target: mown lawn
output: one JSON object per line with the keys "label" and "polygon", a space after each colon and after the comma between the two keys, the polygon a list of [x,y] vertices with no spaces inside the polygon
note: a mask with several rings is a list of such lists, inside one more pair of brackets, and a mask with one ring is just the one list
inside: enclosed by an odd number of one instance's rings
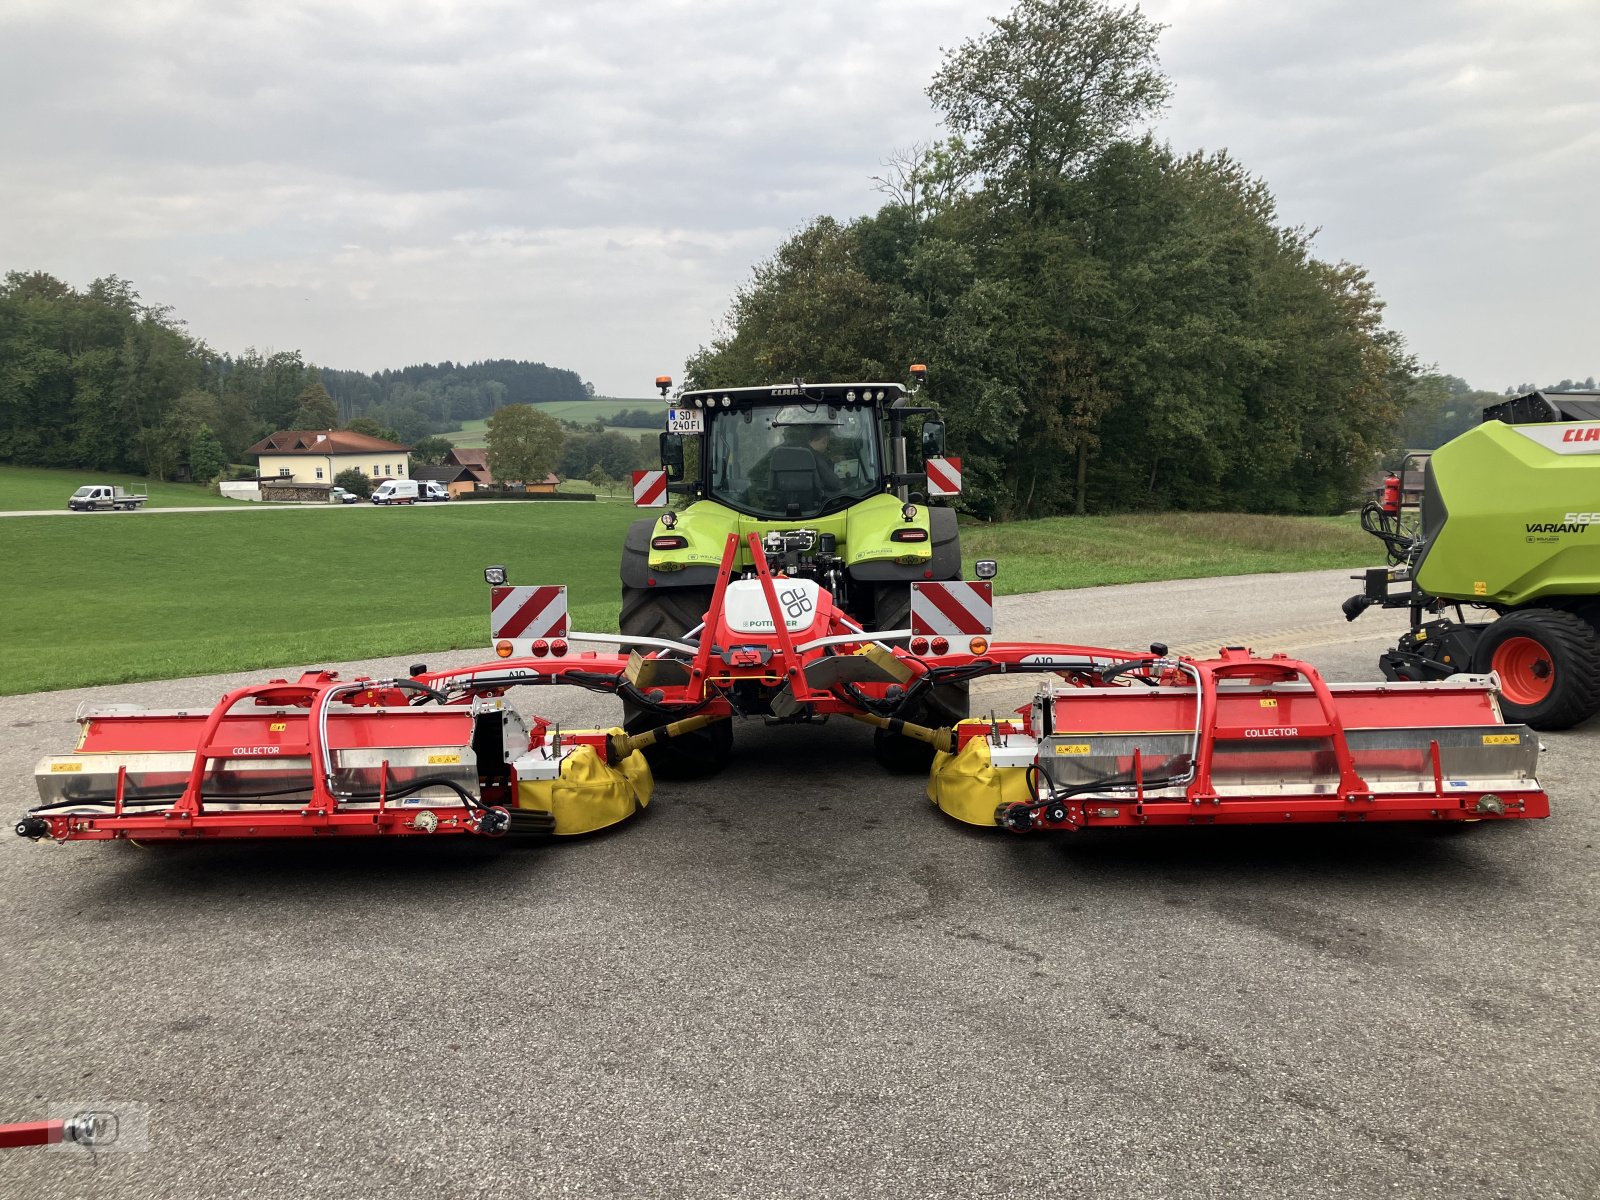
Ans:
{"label": "mown lawn", "polygon": [[148,490],[150,497],[146,507],[231,506],[241,503],[216,496],[204,485],[155,482],[124,474],[39,468],[0,464],[0,511],[66,509],[68,497],[80,486],[98,484],[118,485],[133,490]]}
{"label": "mown lawn", "polygon": [[[278,666],[292,667],[386,655],[427,655],[445,649],[487,647],[487,592],[480,570],[489,563],[505,563],[515,583],[566,583],[575,628],[598,633],[616,630],[619,560],[624,530],[638,513],[627,503],[533,502],[490,504],[460,502],[428,507],[267,510],[126,517],[19,517],[0,520],[7,570],[0,574],[0,694]],[[1350,519],[1176,515],[1046,520],[963,529],[965,560],[999,558],[998,590],[1003,594],[1110,583],[1362,565],[1374,560],[1374,547]]]}
{"label": "mown lawn", "polygon": [[1001,595],[1120,583],[1365,566],[1381,563],[1381,548],[1353,516],[1328,518],[1199,513],[1169,513],[1095,517],[1068,517],[1002,524],[962,526],[962,543],[966,564],[978,558],[994,558],[1001,563],[995,589]]}
{"label": "mown lawn", "polygon": [[7,569],[0,576],[0,694],[358,658],[488,645],[488,592],[480,571],[490,562],[508,565],[514,583],[566,583],[575,627],[598,632],[616,629],[619,560],[624,531],[636,510],[619,504],[527,502],[387,508],[358,507],[124,517],[19,517],[0,520]]}

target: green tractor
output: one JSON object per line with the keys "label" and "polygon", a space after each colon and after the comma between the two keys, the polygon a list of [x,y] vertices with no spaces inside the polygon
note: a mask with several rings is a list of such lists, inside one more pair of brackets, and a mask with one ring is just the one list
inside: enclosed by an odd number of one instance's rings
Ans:
{"label": "green tractor", "polygon": [[[1343,603],[1349,621],[1371,606],[1410,609],[1411,629],[1379,662],[1390,680],[1436,680],[1459,672],[1498,673],[1505,719],[1548,730],[1572,727],[1600,710],[1600,392],[1533,393],[1487,407],[1480,424],[1434,452],[1425,464],[1418,521],[1404,520],[1399,477],[1388,478],[1383,499],[1366,505],[1362,525],[1386,543],[1390,565],[1365,572],[1365,590]],[[1480,619],[1467,620],[1465,608],[1478,609]]]}
{"label": "green tractor", "polygon": [[[710,604],[729,533],[741,535],[735,574],[754,572],[742,544],[749,533],[758,533],[770,568],[815,581],[866,631],[906,630],[912,582],[960,580],[963,568],[954,509],[927,506],[926,494],[949,495],[959,490],[960,459],[944,458],[944,426],[936,411],[913,403],[926,369],[916,366],[911,389],[896,383],[796,383],[686,391],[671,398],[660,449],[664,478],[645,472],[634,493],[640,505],[682,502],[629,526],[621,562],[621,633],[637,637],[678,639],[698,629]],[[651,765],[660,775],[679,778],[715,772],[732,752],[731,721],[652,746]],[[945,726],[969,715],[965,683],[933,687],[903,719],[924,725]],[[880,729],[874,743],[879,762],[897,772],[925,772],[933,752],[924,744]],[[761,688],[751,685],[737,698],[741,713],[777,721]],[[662,715],[632,702],[625,706],[625,728],[635,734],[662,723]],[[923,470],[908,470],[907,424],[919,417]],[[657,385],[666,399],[673,381],[659,376]]]}

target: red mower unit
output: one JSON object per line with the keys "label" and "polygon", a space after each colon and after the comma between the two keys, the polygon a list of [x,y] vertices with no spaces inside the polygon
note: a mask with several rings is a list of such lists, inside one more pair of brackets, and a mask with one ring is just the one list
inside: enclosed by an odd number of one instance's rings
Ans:
{"label": "red mower unit", "polygon": [[[1452,822],[1547,817],[1549,800],[1534,777],[1540,746],[1528,727],[1505,724],[1490,677],[1329,686],[1308,663],[1231,648],[1210,660],[1064,644],[991,642],[987,578],[915,583],[906,628],[865,630],[814,575],[818,539],[797,531],[727,535],[702,620],[678,638],[576,633],[568,628],[564,588],[511,588],[502,568],[490,568],[494,659],[465,668],[389,680],[341,680],[325,673],[233,691],[208,713],[105,710],[80,713],[83,735],[73,752],[44,759],[36,771],[41,800],[16,826],[25,838],[166,840],[382,836],[543,836],[585,832],[621,821],[651,800],[651,752],[674,773],[724,765],[734,717],[806,724],[847,717],[876,727],[885,764],[929,770],[928,796],[956,820],[1020,832],[1114,826],[1387,821]],[[635,730],[562,730],[554,721],[521,718],[505,700],[513,688],[571,684],[618,697]],[[929,697],[991,674],[1033,673],[1042,680],[1032,701],[1008,717],[930,724],[907,718],[938,710]]]}

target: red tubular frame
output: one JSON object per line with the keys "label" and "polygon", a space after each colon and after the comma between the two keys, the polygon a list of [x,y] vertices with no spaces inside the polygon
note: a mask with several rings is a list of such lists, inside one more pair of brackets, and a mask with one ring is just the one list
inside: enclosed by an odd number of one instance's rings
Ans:
{"label": "red tubular frame", "polygon": [[[329,787],[319,724],[328,704],[339,693],[376,689],[369,681],[343,681],[324,671],[293,684],[281,681],[237,689],[226,694],[212,710],[201,729],[184,793],[164,810],[129,812],[125,806],[126,767],[119,767],[117,789],[111,813],[45,810],[32,813],[49,823],[49,836],[56,839],[166,841],[213,838],[290,838],[340,836],[421,836],[480,832],[481,812],[461,803],[409,805],[395,809],[387,804],[387,761],[376,807],[345,807]],[[253,810],[220,812],[205,807],[203,785],[209,762],[237,756],[230,746],[214,741],[226,718],[246,699],[261,705],[285,705],[305,708],[306,735],[303,741],[274,742],[274,757],[308,757],[311,798],[304,806],[262,807]],[[418,821],[424,812],[432,816],[432,829],[426,819]]]}

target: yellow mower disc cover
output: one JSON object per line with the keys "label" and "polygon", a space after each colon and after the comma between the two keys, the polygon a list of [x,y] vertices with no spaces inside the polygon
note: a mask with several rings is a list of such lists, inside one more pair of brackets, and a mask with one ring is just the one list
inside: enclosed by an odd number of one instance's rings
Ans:
{"label": "yellow mower disc cover", "polygon": [[558,778],[546,780],[518,779],[516,801],[517,809],[548,813],[554,818],[554,835],[563,836],[587,833],[619,823],[648,805],[653,793],[653,777],[642,752],[629,754],[614,768],[590,745],[582,745],[573,749],[562,761]]}
{"label": "yellow mower disc cover", "polygon": [[935,755],[928,784],[928,797],[948,816],[975,826],[993,827],[997,825],[996,811],[1002,805],[1032,800],[1025,767],[997,767],[993,765],[989,741],[985,736],[972,738],[956,753],[940,752]]}

